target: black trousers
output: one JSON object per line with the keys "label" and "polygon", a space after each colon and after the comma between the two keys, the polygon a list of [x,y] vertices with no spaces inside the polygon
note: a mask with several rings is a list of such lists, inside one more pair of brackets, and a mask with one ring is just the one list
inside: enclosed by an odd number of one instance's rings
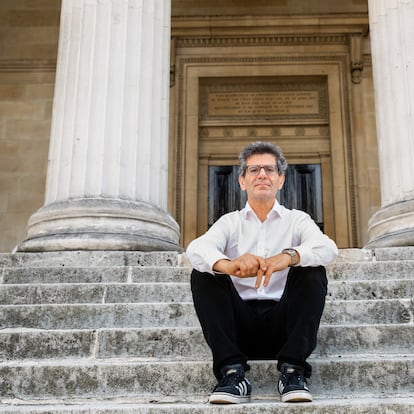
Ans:
{"label": "black trousers", "polygon": [[306,377],[310,378],[312,369],[306,361],[316,347],[317,335],[327,292],[327,281],[325,267],[292,267],[289,272],[284,292],[279,302],[268,300],[258,300],[246,301],[242,300],[235,288],[230,277],[203,273],[193,270],[191,276],[191,285],[195,309],[205,337],[213,356],[213,370],[217,380],[221,378],[220,369],[227,364],[242,363],[247,371],[249,369],[248,360],[261,359],[278,359],[278,368],[285,362],[303,367]]}

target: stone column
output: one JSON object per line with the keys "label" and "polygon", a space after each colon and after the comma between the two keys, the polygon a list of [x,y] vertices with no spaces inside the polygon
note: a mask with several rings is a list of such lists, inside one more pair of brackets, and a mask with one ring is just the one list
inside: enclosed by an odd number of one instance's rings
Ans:
{"label": "stone column", "polygon": [[30,218],[28,226],[28,238],[18,246],[18,251],[87,250],[180,250],[178,243],[179,227],[166,210],[167,198],[170,18],[170,0],[63,0],[49,156],[45,205]]}
{"label": "stone column", "polygon": [[369,0],[369,16],[372,52],[379,154],[381,187],[381,209],[370,218],[369,225],[369,247],[414,245],[414,23],[414,2],[406,0]]}

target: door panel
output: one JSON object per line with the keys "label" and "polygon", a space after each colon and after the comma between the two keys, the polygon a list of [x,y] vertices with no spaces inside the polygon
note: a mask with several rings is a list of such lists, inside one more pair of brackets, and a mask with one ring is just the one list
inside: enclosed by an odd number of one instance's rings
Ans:
{"label": "door panel", "polygon": [[238,166],[209,166],[209,199],[208,228],[220,217],[225,213],[243,208],[246,202],[246,196],[245,192],[241,190],[238,180]]}
{"label": "door panel", "polygon": [[279,202],[288,208],[301,210],[307,212],[314,220],[323,231],[322,186],[321,181],[321,169],[319,164],[299,164],[295,165],[289,165],[288,168],[284,185],[282,189],[278,194],[278,198]]}

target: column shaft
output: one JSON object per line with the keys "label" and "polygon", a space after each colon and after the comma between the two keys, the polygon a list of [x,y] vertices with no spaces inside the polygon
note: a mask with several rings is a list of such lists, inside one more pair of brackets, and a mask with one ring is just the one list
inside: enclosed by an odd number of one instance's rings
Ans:
{"label": "column shaft", "polygon": [[169,70],[170,18],[170,0],[62,0],[60,34],[45,203],[29,220],[28,238],[19,246],[19,250],[113,249],[117,250],[132,249],[153,250],[178,249],[179,228],[167,212]]}
{"label": "column shaft", "polygon": [[414,113],[414,2],[403,0],[369,0],[369,15],[375,92],[381,187],[381,209],[370,218],[369,227],[370,246],[397,246],[414,244]]}

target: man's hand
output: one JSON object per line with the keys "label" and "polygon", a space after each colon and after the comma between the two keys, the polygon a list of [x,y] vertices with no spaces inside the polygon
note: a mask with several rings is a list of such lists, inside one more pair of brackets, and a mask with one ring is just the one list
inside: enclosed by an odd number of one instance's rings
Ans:
{"label": "man's hand", "polygon": [[258,277],[260,274],[260,277],[267,271],[267,266],[264,258],[247,253],[235,259],[231,260],[223,259],[216,262],[213,268],[216,271],[243,278],[250,277]]}
{"label": "man's hand", "polygon": [[287,254],[281,253],[274,256],[265,259],[265,264],[266,270],[263,274],[257,273],[256,288],[260,287],[263,277],[265,278],[263,283],[264,287],[268,286],[271,277],[274,272],[283,270],[287,268],[291,263],[291,257]]}
{"label": "man's hand", "polygon": [[271,277],[274,272],[284,270],[291,265],[291,257],[285,253],[281,253],[265,259],[261,257],[247,253],[237,258],[232,260],[223,259],[216,262],[212,269],[230,275],[237,276],[242,278],[251,277],[256,277],[255,286],[258,290],[264,278],[263,284],[265,288],[268,286]]}

